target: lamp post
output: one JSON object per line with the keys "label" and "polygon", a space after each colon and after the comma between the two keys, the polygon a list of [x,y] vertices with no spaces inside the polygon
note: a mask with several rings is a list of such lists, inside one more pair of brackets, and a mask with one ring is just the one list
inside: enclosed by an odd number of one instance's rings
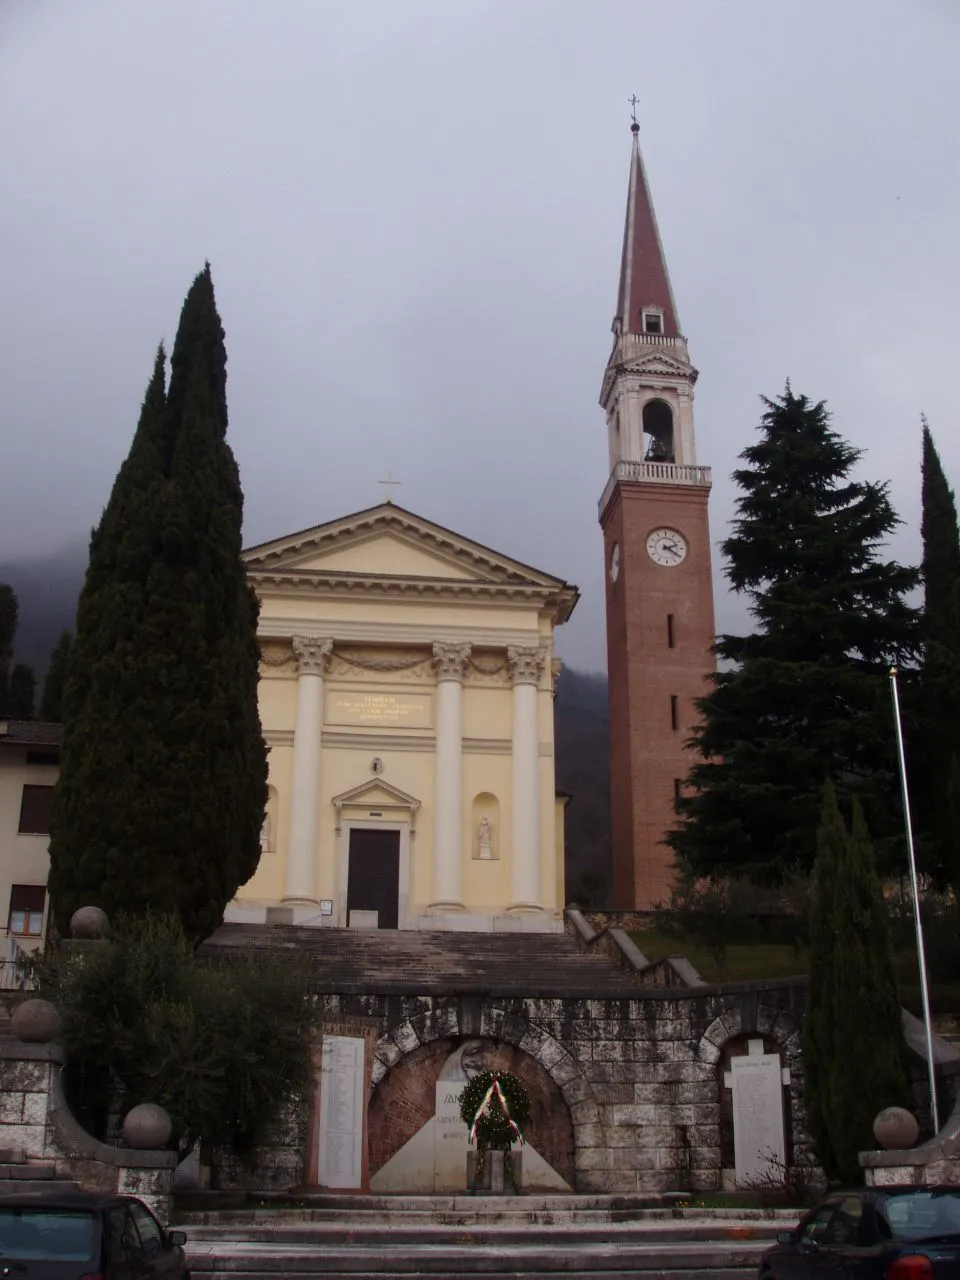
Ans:
{"label": "lamp post", "polygon": [[896,667],[890,667],[890,676],[896,733],[906,836],[910,871],[920,975],[920,981],[928,1062],[928,1074],[934,1135],[940,1131],[936,1093],[932,1030],[922,925],[919,901],[918,885],[901,721]]}

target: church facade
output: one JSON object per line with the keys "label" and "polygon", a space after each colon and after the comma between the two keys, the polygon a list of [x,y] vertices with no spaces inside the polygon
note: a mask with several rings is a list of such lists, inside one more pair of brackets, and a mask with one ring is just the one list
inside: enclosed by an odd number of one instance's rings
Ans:
{"label": "church facade", "polygon": [[697,719],[695,701],[706,693],[713,669],[714,622],[708,506],[711,470],[698,462],[694,425],[694,387],[698,377],[681,331],[634,124],[627,207],[612,350],[603,377],[600,402],[605,413],[610,473],[598,507],[604,542],[611,755],[611,814],[613,857],[613,905],[620,908],[650,908],[667,899],[673,880],[672,852],[662,841],[676,822],[675,806],[692,762],[687,742]]}
{"label": "church facade", "polygon": [[255,923],[266,919],[333,927],[554,931],[563,927],[563,803],[555,793],[553,727],[554,629],[568,618],[577,600],[576,588],[388,503],[250,549],[243,553],[249,578],[261,601],[258,635],[261,648],[260,715],[269,752],[269,793],[259,869],[227,910],[227,920]]}

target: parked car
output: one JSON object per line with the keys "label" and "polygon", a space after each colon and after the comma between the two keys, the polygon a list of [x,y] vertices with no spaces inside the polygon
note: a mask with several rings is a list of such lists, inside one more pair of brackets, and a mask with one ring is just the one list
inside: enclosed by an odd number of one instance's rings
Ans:
{"label": "parked car", "polygon": [[52,1191],[5,1195],[0,1198],[0,1277],[13,1277],[17,1280],[147,1280],[151,1277],[162,1277],[166,1280],[189,1280],[183,1248],[187,1237],[180,1231],[165,1231],[144,1204],[134,1197],[76,1192],[60,1194]]}
{"label": "parked car", "polygon": [[777,1232],[777,1243],[763,1255],[759,1271],[760,1280],[960,1280],[960,1187],[893,1186],[864,1188],[833,1193],[802,1219],[795,1230]]}

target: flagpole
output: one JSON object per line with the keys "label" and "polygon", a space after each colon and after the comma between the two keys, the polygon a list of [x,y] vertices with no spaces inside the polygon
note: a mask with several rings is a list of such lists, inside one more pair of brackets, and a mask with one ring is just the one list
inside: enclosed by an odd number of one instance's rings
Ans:
{"label": "flagpole", "polygon": [[920,976],[921,992],[928,1062],[928,1075],[934,1136],[940,1131],[936,1092],[932,1029],[927,976],[914,847],[900,709],[898,693],[897,667],[890,667],[890,676],[898,752],[903,808],[911,881]]}

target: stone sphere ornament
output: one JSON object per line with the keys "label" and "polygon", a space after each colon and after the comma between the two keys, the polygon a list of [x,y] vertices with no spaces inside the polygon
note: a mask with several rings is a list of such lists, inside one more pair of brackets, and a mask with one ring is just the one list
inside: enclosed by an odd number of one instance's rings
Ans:
{"label": "stone sphere ornament", "polygon": [[107,915],[101,908],[94,906],[84,906],[73,913],[70,923],[70,930],[72,938],[80,940],[94,940],[104,938],[109,933],[109,921]]}
{"label": "stone sphere ornament", "polygon": [[162,1149],[169,1141],[172,1131],[172,1120],[164,1108],[156,1104],[144,1103],[133,1107],[127,1114],[123,1122],[123,1136],[130,1147],[142,1150],[151,1150]]}
{"label": "stone sphere ornament", "polygon": [[11,1018],[11,1028],[15,1036],[23,1043],[47,1043],[55,1039],[59,1031],[60,1023],[58,1012],[52,1003],[40,998],[31,998],[18,1005]]}
{"label": "stone sphere ornament", "polygon": [[919,1133],[919,1125],[915,1116],[903,1107],[892,1106],[884,1109],[877,1115],[873,1125],[873,1133],[880,1146],[885,1149],[908,1149],[916,1143]]}

